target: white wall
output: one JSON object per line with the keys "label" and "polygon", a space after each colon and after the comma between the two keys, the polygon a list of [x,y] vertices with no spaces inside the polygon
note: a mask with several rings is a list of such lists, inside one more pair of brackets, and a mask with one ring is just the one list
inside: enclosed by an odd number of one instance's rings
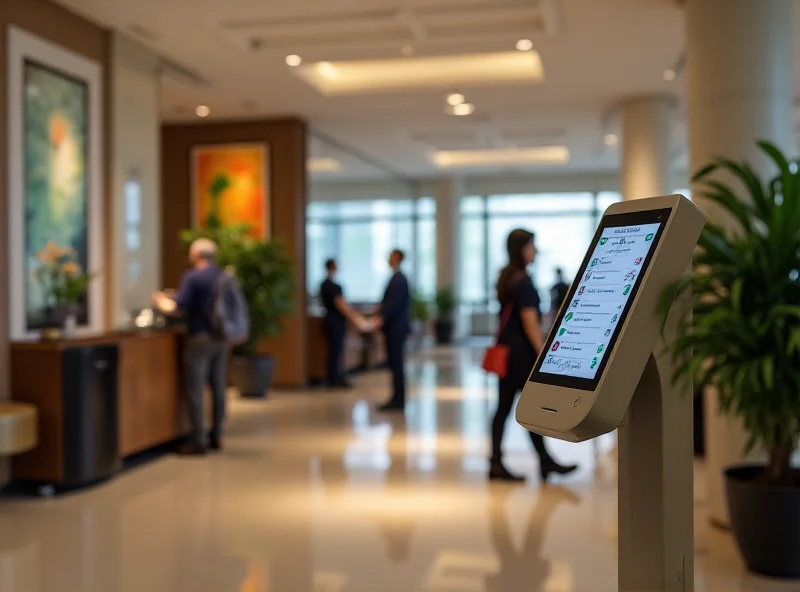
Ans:
{"label": "white wall", "polygon": [[[112,326],[117,326],[127,311],[149,305],[153,291],[159,288],[161,273],[160,168],[159,69],[160,59],[153,53],[121,35],[114,33],[112,43],[111,90],[113,129],[112,146],[113,153],[112,184],[113,198],[112,213],[113,233],[111,270],[114,275],[111,292],[110,315]],[[126,205],[125,184],[134,179],[139,182],[141,201],[139,227],[141,231],[138,248],[128,248],[126,241]]]}

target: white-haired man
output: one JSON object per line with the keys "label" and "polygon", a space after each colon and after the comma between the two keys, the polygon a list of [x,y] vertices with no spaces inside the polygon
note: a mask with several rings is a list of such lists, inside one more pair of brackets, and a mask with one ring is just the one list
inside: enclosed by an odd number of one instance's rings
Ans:
{"label": "white-haired man", "polygon": [[184,374],[192,432],[190,439],[178,452],[187,455],[203,455],[206,451],[206,440],[204,430],[204,386],[210,384],[213,397],[213,424],[208,445],[211,450],[220,450],[223,424],[225,416],[225,394],[227,379],[228,346],[225,341],[212,336],[212,320],[215,284],[223,271],[214,263],[218,246],[212,240],[201,238],[193,242],[190,248],[189,257],[192,268],[185,273],[176,295],[172,298],[163,292],[154,293],[153,300],[157,308],[168,315],[181,311],[185,316],[187,331],[183,354]]}

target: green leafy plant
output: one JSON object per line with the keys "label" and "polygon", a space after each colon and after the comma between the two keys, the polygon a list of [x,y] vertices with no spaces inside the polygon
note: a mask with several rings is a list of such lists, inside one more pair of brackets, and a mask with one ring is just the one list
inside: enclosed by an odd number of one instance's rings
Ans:
{"label": "green leafy plant", "polygon": [[430,305],[428,301],[422,297],[422,296],[419,292],[415,292],[412,296],[412,317],[416,320],[427,322],[430,318]]}
{"label": "green leafy plant", "polygon": [[444,320],[451,320],[457,307],[457,300],[453,288],[449,286],[437,290],[434,301],[436,311],[437,319]]}
{"label": "green leafy plant", "polygon": [[46,305],[50,307],[68,306],[77,304],[85,294],[95,274],[83,271],[77,262],[75,252],[70,248],[59,247],[51,240],[44,249],[36,254],[40,264],[36,271],[37,278],[42,286],[45,296]]}
{"label": "green leafy plant", "polygon": [[274,241],[260,241],[253,239],[246,239],[241,244],[232,263],[236,276],[248,305],[250,317],[250,334],[248,342],[238,348],[237,353],[246,356],[254,356],[258,354],[259,346],[264,339],[275,336],[280,333],[282,319],[292,312],[295,285],[293,268],[282,244]]}
{"label": "green leafy plant", "polygon": [[721,411],[740,417],[749,435],[748,450],[757,445],[766,448],[769,458],[764,479],[771,484],[792,485],[795,479],[790,459],[800,437],[800,176],[796,162],[791,162],[772,144],[760,141],[759,146],[776,168],[776,176],[765,183],[749,164],[718,158],[695,174],[694,181],[703,187],[696,194],[727,219],[725,226],[710,222],[705,228],[698,245],[691,274],[665,292],[661,306],[664,313],[677,292],[692,289],[693,316],[679,322],[677,337],[670,350],[676,365],[675,380],[694,379],[698,387],[711,386],[717,391]]}

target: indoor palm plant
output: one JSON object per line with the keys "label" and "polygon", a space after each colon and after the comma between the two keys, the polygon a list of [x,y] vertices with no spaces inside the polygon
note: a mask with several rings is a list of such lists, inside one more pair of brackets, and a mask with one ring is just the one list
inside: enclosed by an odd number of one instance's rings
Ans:
{"label": "indoor palm plant", "polygon": [[261,397],[265,395],[270,385],[275,362],[273,357],[262,353],[261,347],[264,340],[279,335],[283,318],[291,312],[293,307],[294,283],[293,267],[281,243],[274,241],[262,241],[246,238],[235,250],[235,255],[231,263],[249,308],[250,322],[250,332],[248,341],[234,350],[233,371],[234,383],[242,395],[248,397]]}
{"label": "indoor palm plant", "polygon": [[[705,227],[694,259],[693,270],[677,289],[692,289],[694,315],[682,321],[672,351],[677,370],[674,379],[693,378],[700,387],[710,387],[719,399],[720,410],[741,420],[749,436],[748,448],[758,447],[768,452],[767,464],[732,467],[725,471],[725,479],[732,529],[750,570],[777,576],[800,577],[800,475],[790,462],[800,435],[800,175],[797,164],[789,161],[776,147],[763,141],[758,145],[775,167],[775,177],[765,182],[750,165],[719,158],[698,172],[693,179],[701,189],[695,195],[720,215]],[[667,302],[676,293],[672,289],[664,295]]]}
{"label": "indoor palm plant", "polygon": [[426,334],[430,317],[430,304],[419,292],[415,292],[412,296],[412,337],[415,348],[419,349]]}
{"label": "indoor palm plant", "polygon": [[448,344],[452,342],[453,331],[455,320],[455,313],[457,305],[457,301],[453,287],[447,286],[437,290],[434,301],[436,316],[435,326],[436,340],[438,344]]}

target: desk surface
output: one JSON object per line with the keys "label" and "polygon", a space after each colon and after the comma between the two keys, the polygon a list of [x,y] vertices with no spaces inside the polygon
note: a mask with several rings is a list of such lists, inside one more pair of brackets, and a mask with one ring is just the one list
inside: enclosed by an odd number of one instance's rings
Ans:
{"label": "desk surface", "polygon": [[137,329],[131,330],[119,330],[97,333],[90,333],[57,340],[32,339],[15,341],[11,343],[12,350],[62,350],[77,347],[108,344],[133,339],[150,339],[168,335],[179,335],[183,333],[183,329],[177,328],[142,330]]}

